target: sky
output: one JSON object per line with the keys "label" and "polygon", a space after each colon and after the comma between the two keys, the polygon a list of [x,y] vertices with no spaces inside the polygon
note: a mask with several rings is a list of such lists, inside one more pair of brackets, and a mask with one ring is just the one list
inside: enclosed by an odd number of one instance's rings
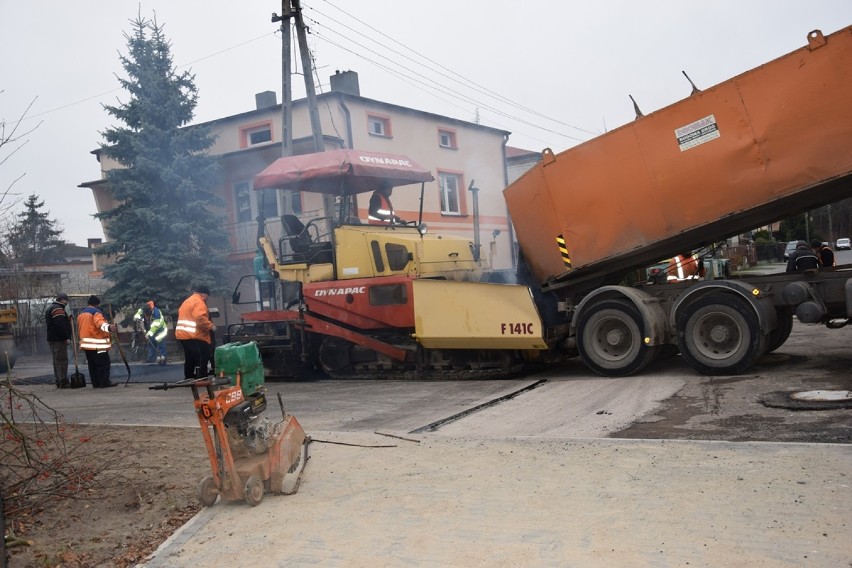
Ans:
{"label": "sky", "polygon": [[[707,88],[806,45],[808,32],[817,28],[827,35],[852,24],[852,0],[721,0],[704,2],[649,0],[467,0],[416,2],[409,0],[301,0],[320,93],[328,90],[328,77],[338,69],[358,72],[362,96],[510,131],[509,145],[535,151],[548,147],[558,152],[635,119],[630,94],[646,114],[689,96],[691,88],[681,71],[685,71],[699,88]],[[281,34],[270,14],[281,13],[281,0],[102,0],[25,2],[0,0],[0,116],[6,139],[15,131],[16,141],[0,146],[0,191],[9,190],[0,207],[14,216],[31,193],[43,200],[50,218],[57,220],[66,240],[85,247],[88,238],[104,238],[91,191],[77,186],[101,178],[94,150],[103,142],[101,131],[115,124],[101,105],[128,101],[116,78],[125,76],[118,55],[127,53],[126,37],[137,14],[162,23],[178,71],[192,71],[200,94],[194,122],[203,122],[255,109],[254,94],[272,89],[281,102]],[[294,78],[293,99],[305,97],[302,77]]]}

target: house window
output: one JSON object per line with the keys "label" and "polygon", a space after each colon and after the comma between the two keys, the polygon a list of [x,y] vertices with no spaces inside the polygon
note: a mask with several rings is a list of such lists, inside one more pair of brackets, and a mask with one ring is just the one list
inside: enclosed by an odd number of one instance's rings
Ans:
{"label": "house window", "polygon": [[285,213],[297,215],[303,213],[302,200],[302,196],[301,192],[295,191],[284,191],[282,195],[283,212]]}
{"label": "house window", "polygon": [[377,115],[368,115],[368,131],[371,136],[391,137],[391,126],[389,117]]}
{"label": "house window", "polygon": [[262,208],[266,219],[272,218],[278,216],[278,200],[277,198],[278,190],[272,189],[263,190],[256,192],[256,198],[254,207],[252,207],[252,187],[250,181],[242,181],[234,184],[234,188],[235,218],[237,223],[245,223],[253,221],[259,214]]}
{"label": "house window", "polygon": [[439,183],[441,203],[441,210],[443,214],[458,215],[462,215],[461,202],[461,198],[459,189],[461,186],[461,180],[459,175],[447,173],[439,173]]}
{"label": "house window", "polygon": [[454,131],[446,129],[438,129],[439,146],[444,148],[457,149],[456,133]]}
{"label": "house window", "polygon": [[234,184],[235,202],[235,215],[237,223],[244,223],[252,220],[251,200],[251,188],[249,182],[239,182]]}
{"label": "house window", "polygon": [[264,219],[278,217],[278,189],[265,189],[257,192],[258,214],[263,210]]}
{"label": "house window", "polygon": [[241,148],[264,144],[268,143],[272,141],[272,132],[271,123],[256,124],[240,129],[240,144]]}

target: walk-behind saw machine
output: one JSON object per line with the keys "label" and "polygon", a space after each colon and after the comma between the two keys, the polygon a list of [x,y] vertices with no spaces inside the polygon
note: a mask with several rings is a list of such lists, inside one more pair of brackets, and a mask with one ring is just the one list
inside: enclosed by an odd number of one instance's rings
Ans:
{"label": "walk-behind saw machine", "polygon": [[[311,441],[293,415],[286,413],[280,394],[278,398],[283,420],[272,425],[264,414],[267,404],[266,389],[262,386],[263,372],[256,344],[252,342],[245,344],[229,344],[217,348],[215,366],[221,375],[191,379],[149,387],[152,391],[181,387],[191,388],[196,412],[213,474],[202,479],[198,486],[198,498],[204,506],[212,506],[219,496],[226,500],[244,500],[252,506],[258,505],[266,492],[292,494],[297,491],[301,474],[309,457],[308,448]],[[229,353],[219,354],[222,348],[236,350],[236,369],[228,376]],[[244,351],[249,353],[249,363],[245,362]],[[256,359],[259,372],[252,363]]]}

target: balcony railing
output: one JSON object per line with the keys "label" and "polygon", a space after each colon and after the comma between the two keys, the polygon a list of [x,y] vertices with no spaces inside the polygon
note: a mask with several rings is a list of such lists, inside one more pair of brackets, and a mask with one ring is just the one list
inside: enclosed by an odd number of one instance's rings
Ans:
{"label": "balcony railing", "polygon": [[[226,224],[224,227],[228,234],[232,236],[233,249],[229,252],[236,254],[248,253],[256,251],[257,245],[257,221],[249,221],[251,222]],[[272,217],[265,220],[265,234],[277,248],[280,239],[284,234],[283,227],[280,217]],[[306,226],[310,220],[321,217],[322,212],[318,210],[304,212],[298,215],[299,218]]]}

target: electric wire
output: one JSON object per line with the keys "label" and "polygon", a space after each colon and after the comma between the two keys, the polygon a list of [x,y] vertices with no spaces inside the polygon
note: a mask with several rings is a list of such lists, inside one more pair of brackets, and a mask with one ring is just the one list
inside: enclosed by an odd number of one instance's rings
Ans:
{"label": "electric wire", "polygon": [[[470,110],[445,96],[449,96],[508,119],[538,130],[542,130],[558,136],[580,142],[584,140],[522,119],[464,94],[442,83],[435,82],[412,69],[401,66],[415,77],[410,76],[354,51],[315,30],[310,33],[318,39],[368,62],[414,87],[430,89],[431,96],[465,112]],[[588,134],[596,135],[596,133],[553,119],[517,103],[467,79],[444,66],[421,54],[406,47],[408,50],[459,78],[461,82],[469,84],[474,91],[493,98],[539,117]],[[281,28],[277,28],[273,31],[265,33],[187,62],[177,65],[174,69],[183,69],[200,62],[208,60],[279,33]],[[113,93],[125,91],[121,86],[114,88],[43,111],[25,116],[23,120],[27,121],[104,97]],[[449,80],[458,81],[446,73],[438,71],[369,37],[314,8],[301,4],[329,19],[386,49]],[[326,29],[347,41],[379,56],[383,55],[313,18],[307,18],[319,27]],[[397,44],[405,46],[401,43],[329,2],[324,0],[330,5],[384,37]],[[530,138],[546,143],[535,136],[526,132],[518,132]],[[314,72],[317,73],[316,59],[311,51],[311,57],[314,62]],[[334,124],[335,133],[340,136],[338,129]],[[317,86],[322,84],[317,75]]]}
{"label": "electric wire", "polygon": [[[381,47],[446,78],[453,80],[460,80],[468,85],[475,91],[503,102],[533,115],[592,136],[596,136],[600,134],[583,128],[572,125],[546,115],[515,101],[469,79],[425,55],[420,53],[401,42],[393,38],[327,0],[323,1],[352,19],[362,24],[373,31],[441,69],[453,75],[456,79],[400,52],[366,35],[316,8],[302,3],[303,7],[312,9],[319,14],[377,44]],[[335,31],[338,35],[345,36]]]}
{"label": "electric wire", "polygon": [[[433,82],[447,91],[441,91],[425,77],[407,67],[399,66],[418,77],[413,77],[392,68],[362,54],[354,51],[322,34],[314,30],[313,35],[338,48],[364,60],[394,75],[405,78],[416,83],[425,88],[447,94],[452,94],[457,98],[486,109],[498,115],[555,135],[583,143],[585,140],[535,124],[502,111],[492,106],[485,104],[457,91],[453,92],[451,88],[441,83]],[[383,56],[371,48],[349,38],[342,36],[349,41],[362,48],[377,55]]]}
{"label": "electric wire", "polygon": [[[28,121],[38,117],[50,114],[87,102],[98,99],[119,91],[126,91],[123,87],[119,86],[109,90],[81,99],[49,109],[23,117],[21,121]],[[257,41],[269,37],[277,32],[269,32],[226,48],[185,63],[175,66],[175,70],[183,69],[199,62],[204,61]]]}

